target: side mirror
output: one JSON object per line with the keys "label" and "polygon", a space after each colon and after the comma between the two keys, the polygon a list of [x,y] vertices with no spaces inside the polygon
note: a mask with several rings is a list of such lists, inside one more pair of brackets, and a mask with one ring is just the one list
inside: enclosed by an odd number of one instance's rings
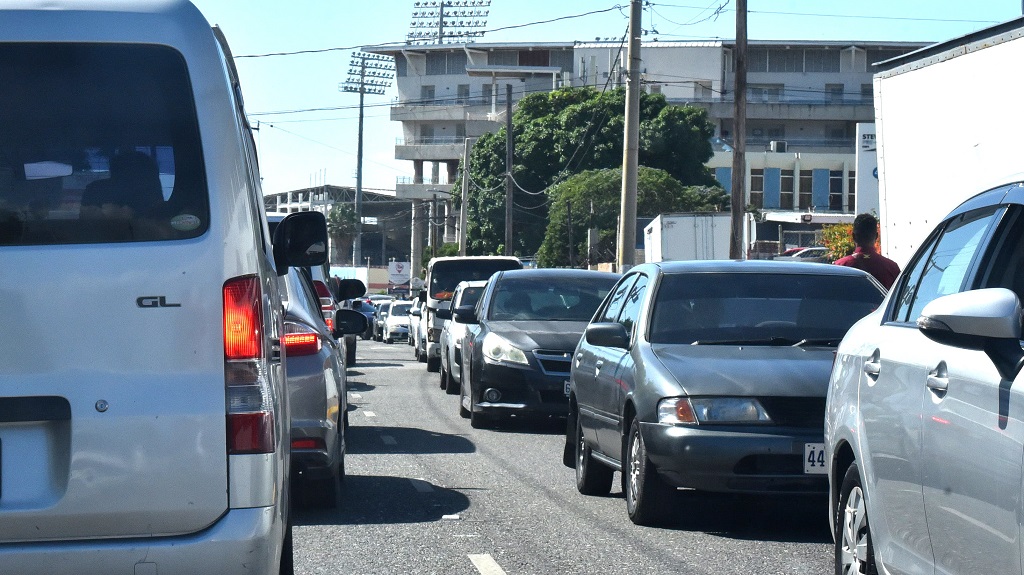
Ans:
{"label": "side mirror", "polygon": [[362,313],[348,309],[336,310],[334,321],[334,327],[332,331],[332,335],[335,339],[339,339],[348,334],[353,334],[365,332],[367,325],[367,319]]}
{"label": "side mirror", "polygon": [[418,295],[417,297],[418,301],[423,302],[427,302],[427,295],[426,291],[421,291]]}
{"label": "side mirror", "polygon": [[452,319],[453,314],[450,308],[437,308],[434,312],[435,316],[440,319],[444,320],[448,320]]}
{"label": "side mirror", "polygon": [[471,324],[475,324],[479,323],[479,319],[477,316],[476,311],[474,306],[459,306],[453,312],[456,323]]}
{"label": "side mirror", "polygon": [[421,316],[421,310],[418,308],[411,308],[408,315],[419,317]]}
{"label": "side mirror", "polygon": [[355,279],[342,279],[333,277],[329,282],[331,290],[334,294],[336,301],[343,301],[357,298],[365,294],[366,287],[361,280]]}
{"label": "side mirror", "polygon": [[327,247],[328,237],[325,217],[321,212],[310,211],[289,214],[277,225],[273,239],[273,258],[278,275],[285,275],[289,266],[303,267],[321,265],[327,261]]}
{"label": "side mirror", "polygon": [[597,346],[628,349],[629,345],[629,335],[625,328],[622,324],[608,322],[606,323],[594,323],[587,326],[584,337],[587,343]]}
{"label": "side mirror", "polygon": [[936,299],[926,305],[917,321],[918,328],[928,338],[940,344],[985,352],[993,362],[1003,378],[1012,381],[1024,365],[1024,352],[1020,344],[1022,329],[1022,310],[1020,301],[1015,293],[1005,288],[986,288],[947,295]]}

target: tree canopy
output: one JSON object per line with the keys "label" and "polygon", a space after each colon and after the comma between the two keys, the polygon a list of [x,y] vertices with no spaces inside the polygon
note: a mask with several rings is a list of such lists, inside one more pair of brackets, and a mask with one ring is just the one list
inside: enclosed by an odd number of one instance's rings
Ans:
{"label": "tree canopy", "polygon": [[[584,171],[622,167],[625,96],[624,88],[603,92],[588,87],[562,89],[547,93],[532,94],[519,101],[513,117],[514,157],[512,172],[515,184],[513,195],[513,254],[532,255],[537,252],[547,229],[550,203],[550,187]],[[710,142],[715,130],[703,108],[668,105],[663,95],[641,94],[639,165],[659,169],[683,186],[717,186],[705,163],[713,154]],[[505,185],[506,129],[502,129],[480,137],[472,149],[470,161],[470,187],[467,206],[468,222],[467,228],[468,254],[500,253],[504,251],[505,225]],[[460,197],[461,176],[453,191],[453,197]],[[612,217],[619,212],[616,204]]]}
{"label": "tree canopy", "polygon": [[[614,259],[621,194],[621,167],[580,173],[554,186],[549,191],[550,203],[550,219],[538,252],[538,264],[542,267],[561,267]],[[729,207],[730,198],[721,188],[702,186],[685,187],[664,170],[640,167],[638,172],[637,213],[640,217],[669,213],[709,211],[724,211]],[[588,229],[592,227],[598,229],[598,241],[593,252],[588,247]],[[570,237],[573,257],[570,263]]]}

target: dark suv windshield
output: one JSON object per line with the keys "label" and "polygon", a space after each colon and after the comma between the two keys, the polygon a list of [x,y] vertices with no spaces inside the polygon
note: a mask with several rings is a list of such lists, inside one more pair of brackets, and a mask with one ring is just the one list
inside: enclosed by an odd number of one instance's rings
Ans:
{"label": "dark suv windshield", "polygon": [[728,273],[666,274],[659,287],[652,312],[649,338],[652,343],[744,343],[774,345],[795,344],[806,341],[835,345],[855,322],[875,309],[882,302],[883,294],[867,277],[833,275]]}
{"label": "dark suv windshield", "polygon": [[0,245],[87,243],[180,239],[200,236],[208,227],[208,203],[197,120],[187,70],[181,55],[168,47],[142,45],[78,44],[0,44],[0,75],[6,82],[0,93]]}

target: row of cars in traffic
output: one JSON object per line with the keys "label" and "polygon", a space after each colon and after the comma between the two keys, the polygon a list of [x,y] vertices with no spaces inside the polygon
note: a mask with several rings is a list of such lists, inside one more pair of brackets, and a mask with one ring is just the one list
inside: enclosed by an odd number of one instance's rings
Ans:
{"label": "row of cars in traffic", "polygon": [[[922,566],[946,573],[1017,572],[1020,568],[1024,473],[1024,399],[1018,382],[1024,361],[1021,300],[1024,291],[1024,185],[1014,184],[984,192],[956,209],[929,235],[889,293],[866,272],[839,266],[778,261],[661,262],[639,265],[621,275],[555,270],[501,271],[484,281],[463,281],[434,313],[445,320],[440,337],[440,387],[459,396],[458,411],[478,428],[505,416],[560,415],[568,422],[563,462],[575,470],[577,490],[586,495],[607,495],[618,471],[630,520],[641,525],[656,524],[681,511],[672,503],[676,489],[730,493],[827,495],[834,538],[836,573],[917,572]],[[586,313],[570,311],[586,292],[596,297]]]}

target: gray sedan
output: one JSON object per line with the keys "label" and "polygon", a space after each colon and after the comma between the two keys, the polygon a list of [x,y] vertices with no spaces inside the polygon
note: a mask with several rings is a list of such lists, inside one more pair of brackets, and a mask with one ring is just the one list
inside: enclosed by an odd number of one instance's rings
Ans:
{"label": "gray sedan", "polygon": [[628,515],[635,524],[653,524],[664,518],[676,487],[736,493],[825,493],[828,487],[821,455],[826,390],[835,348],[849,327],[878,306],[885,295],[879,283],[862,271],[838,266],[767,261],[708,261],[647,264],[631,269],[602,304],[575,351],[570,380],[570,409],[564,462],[576,470],[577,489],[584,494],[607,494],[615,471],[621,471]]}

